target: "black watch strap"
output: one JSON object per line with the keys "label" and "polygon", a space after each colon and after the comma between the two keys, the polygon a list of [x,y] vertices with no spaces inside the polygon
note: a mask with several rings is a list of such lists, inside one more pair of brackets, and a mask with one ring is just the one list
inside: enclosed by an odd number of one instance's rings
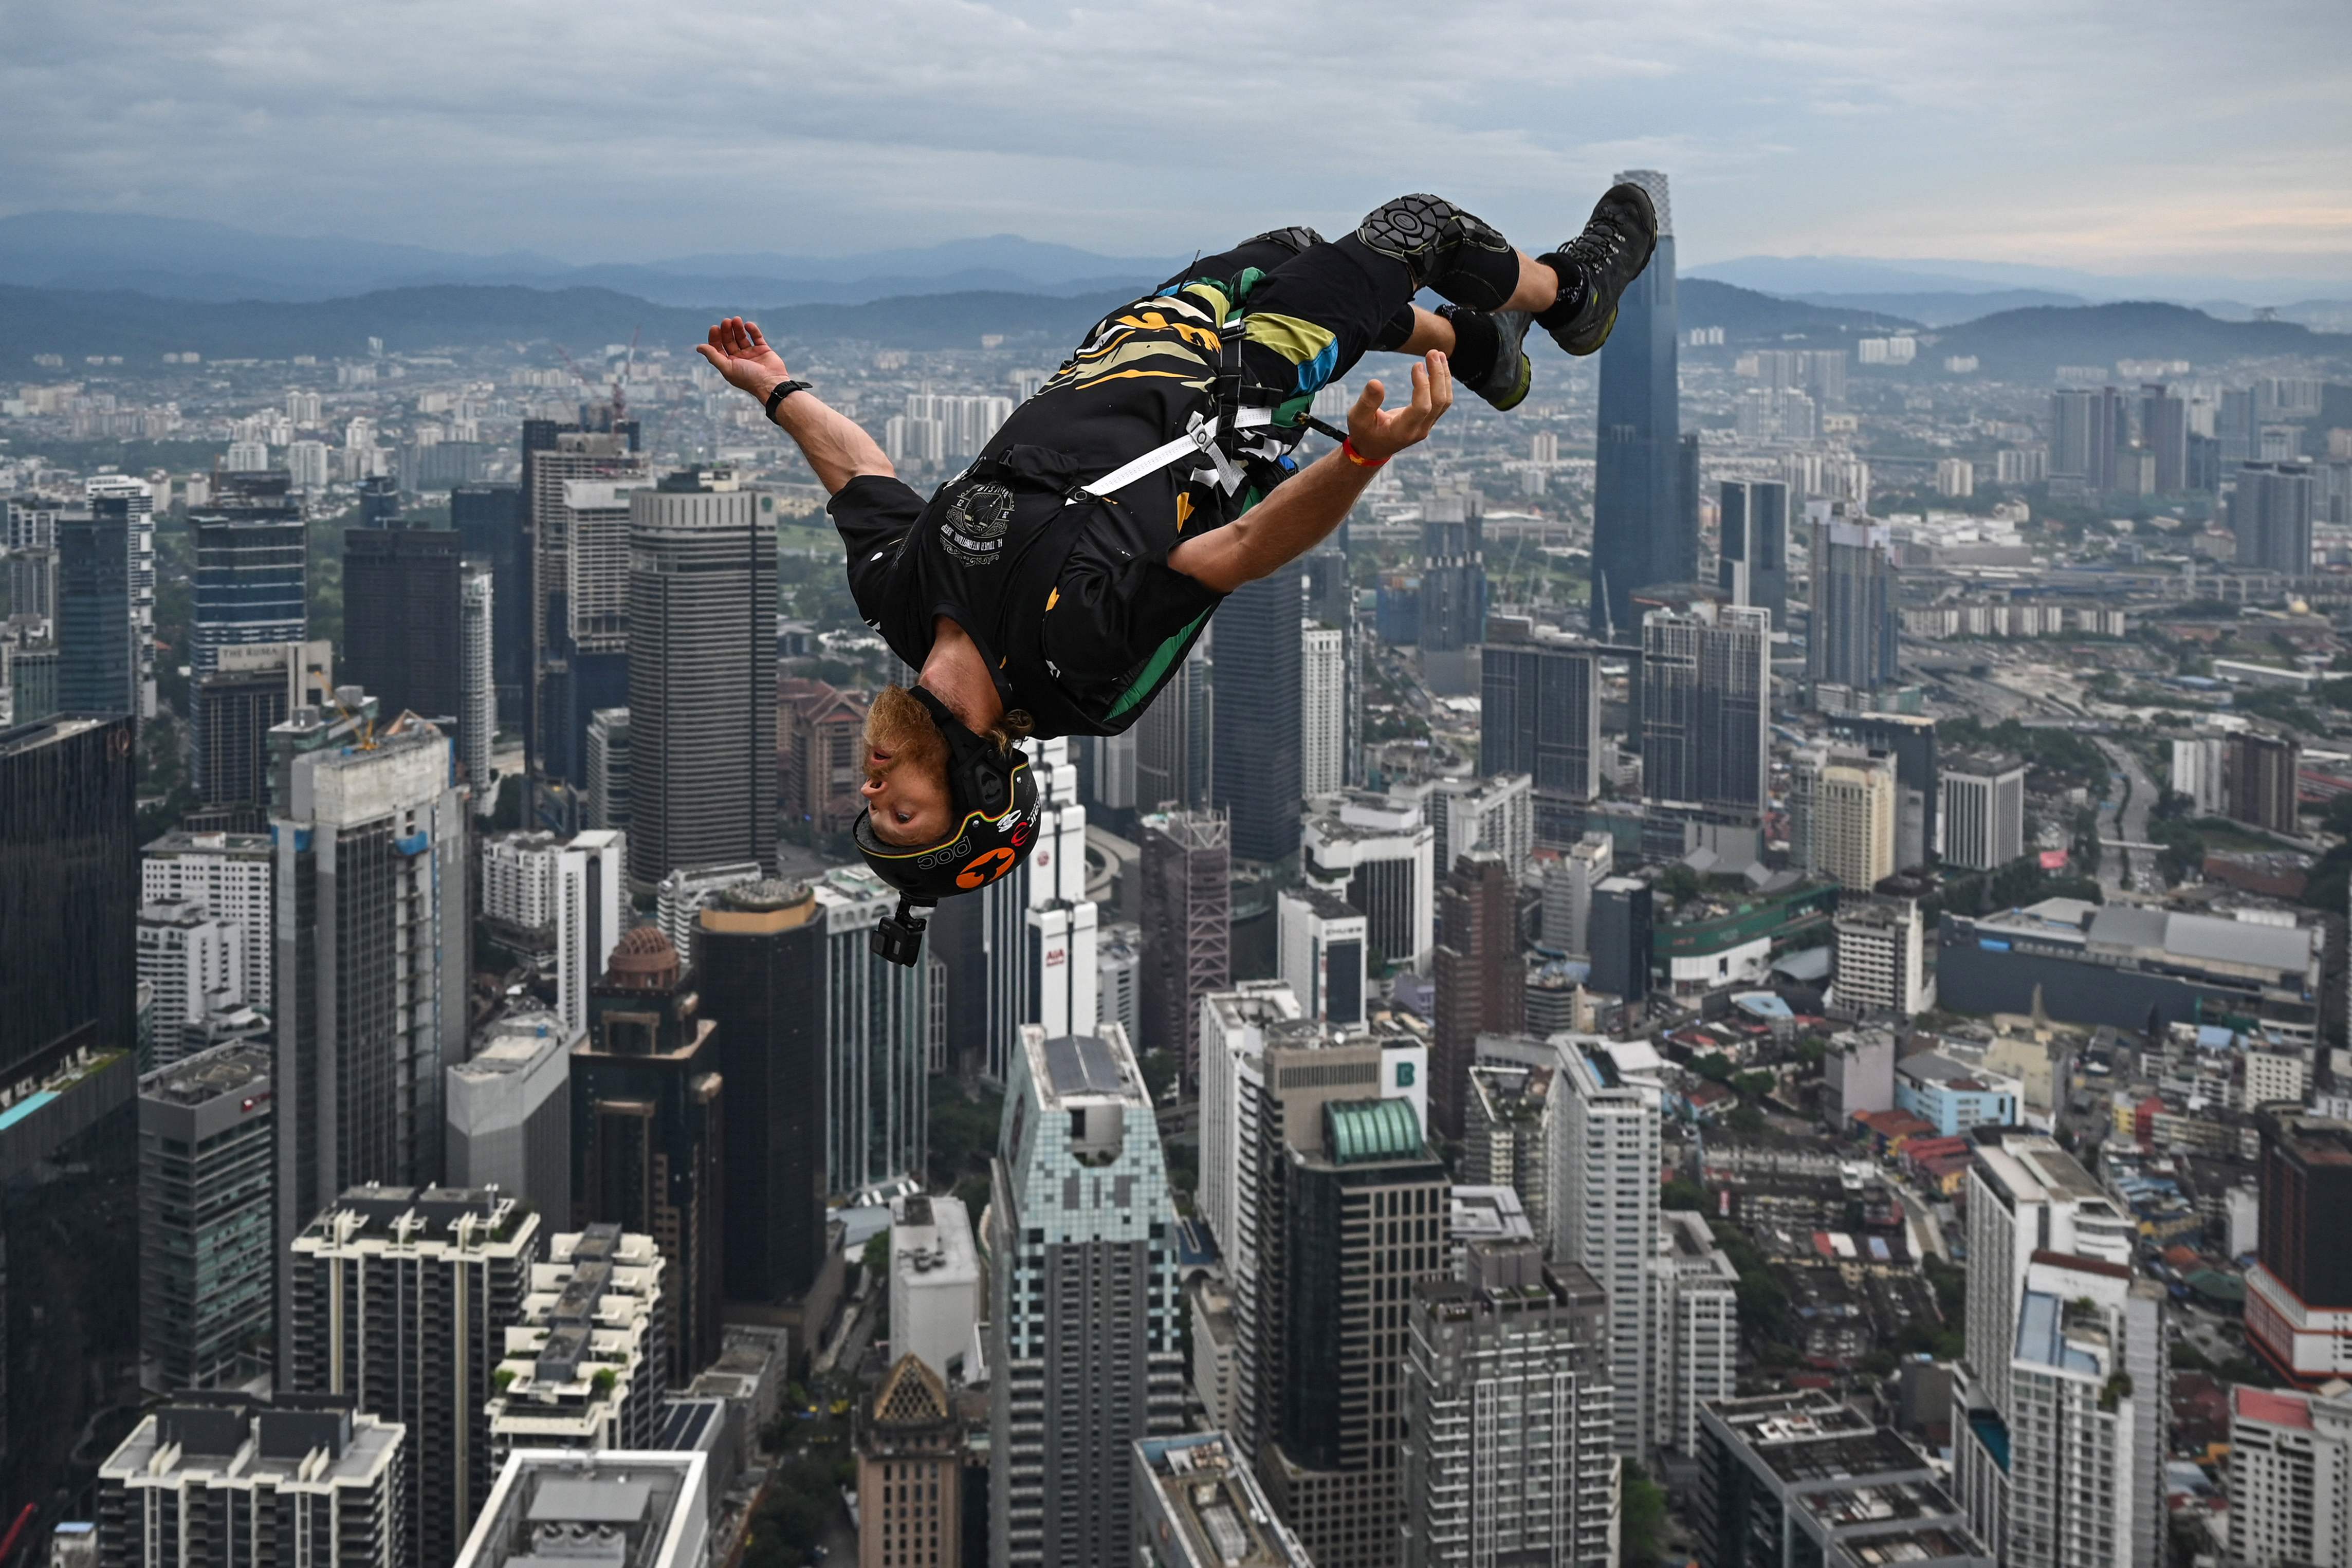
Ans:
{"label": "black watch strap", "polygon": [[780,383],[767,395],[763,405],[766,417],[772,421],[780,405],[784,399],[794,392],[810,390],[810,383],[798,380],[788,380]]}

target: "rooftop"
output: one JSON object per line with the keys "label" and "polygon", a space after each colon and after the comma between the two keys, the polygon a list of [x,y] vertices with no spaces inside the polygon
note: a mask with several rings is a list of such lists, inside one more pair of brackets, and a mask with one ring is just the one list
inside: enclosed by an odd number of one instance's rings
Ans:
{"label": "rooftop", "polygon": [[562,1453],[525,1448],[510,1453],[457,1562],[459,1568],[693,1568],[701,1561],[708,1527],[705,1496],[708,1460],[700,1453]]}
{"label": "rooftop", "polygon": [[1400,1099],[1372,1099],[1328,1103],[1324,1109],[1326,1140],[1335,1166],[1421,1157],[1423,1148],[1421,1128],[1410,1101]]}
{"label": "rooftop", "polygon": [[1092,1035],[1044,1038],[1041,1030],[1031,1048],[1031,1067],[1044,1109],[1050,1111],[1070,1102],[1108,1100],[1139,1107],[1149,1104],[1139,1073],[1122,1039],[1118,1041]]}
{"label": "rooftop", "polygon": [[266,1044],[241,1041],[215,1048],[149,1074],[140,1084],[141,1098],[185,1106],[201,1105],[227,1095],[244,1095],[249,1089],[268,1083],[273,1063],[273,1050]]}
{"label": "rooftop", "polygon": [[1174,1437],[1139,1439],[1134,1449],[1159,1494],[1161,1508],[1183,1538],[1184,1561],[1211,1568],[1307,1568],[1309,1560],[1297,1542],[1273,1515],[1256,1481],[1221,1431]]}

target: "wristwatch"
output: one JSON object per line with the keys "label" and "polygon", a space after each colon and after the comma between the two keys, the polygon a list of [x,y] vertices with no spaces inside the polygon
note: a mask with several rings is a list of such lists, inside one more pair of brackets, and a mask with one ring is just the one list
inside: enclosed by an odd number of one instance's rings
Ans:
{"label": "wristwatch", "polygon": [[794,392],[810,390],[810,383],[798,380],[788,380],[778,384],[767,396],[763,404],[765,415],[770,421],[773,422],[778,408],[784,399]]}

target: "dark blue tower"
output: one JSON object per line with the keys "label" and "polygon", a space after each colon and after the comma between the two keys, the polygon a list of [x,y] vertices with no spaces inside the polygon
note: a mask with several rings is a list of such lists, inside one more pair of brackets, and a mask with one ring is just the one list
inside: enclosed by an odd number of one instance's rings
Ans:
{"label": "dark blue tower", "polygon": [[1630,600],[1636,591],[1655,584],[1689,581],[1696,573],[1696,493],[1688,475],[1679,429],[1675,263],[1666,176],[1656,171],[1629,171],[1616,179],[1643,186],[1654,203],[1660,231],[1654,259],[1623,296],[1615,325],[1601,354],[1594,517],[1592,629],[1598,634],[1630,642],[1637,631]]}

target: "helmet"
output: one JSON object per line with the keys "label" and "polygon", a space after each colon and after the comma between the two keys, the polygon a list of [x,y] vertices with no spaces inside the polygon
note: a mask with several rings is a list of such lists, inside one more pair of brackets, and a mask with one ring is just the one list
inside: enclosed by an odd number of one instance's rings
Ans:
{"label": "helmet", "polygon": [[928,846],[900,846],[884,842],[871,829],[870,811],[861,810],[853,827],[854,841],[870,870],[902,894],[897,923],[898,942],[886,946],[883,931],[876,934],[874,950],[898,963],[911,964],[924,923],[909,918],[907,906],[936,904],[940,899],[973,891],[1003,876],[1024,861],[1034,846],[1039,798],[1027,755],[1016,748],[1006,751],[971,731],[919,684],[910,692],[927,709],[947,741],[951,830],[947,838]]}

